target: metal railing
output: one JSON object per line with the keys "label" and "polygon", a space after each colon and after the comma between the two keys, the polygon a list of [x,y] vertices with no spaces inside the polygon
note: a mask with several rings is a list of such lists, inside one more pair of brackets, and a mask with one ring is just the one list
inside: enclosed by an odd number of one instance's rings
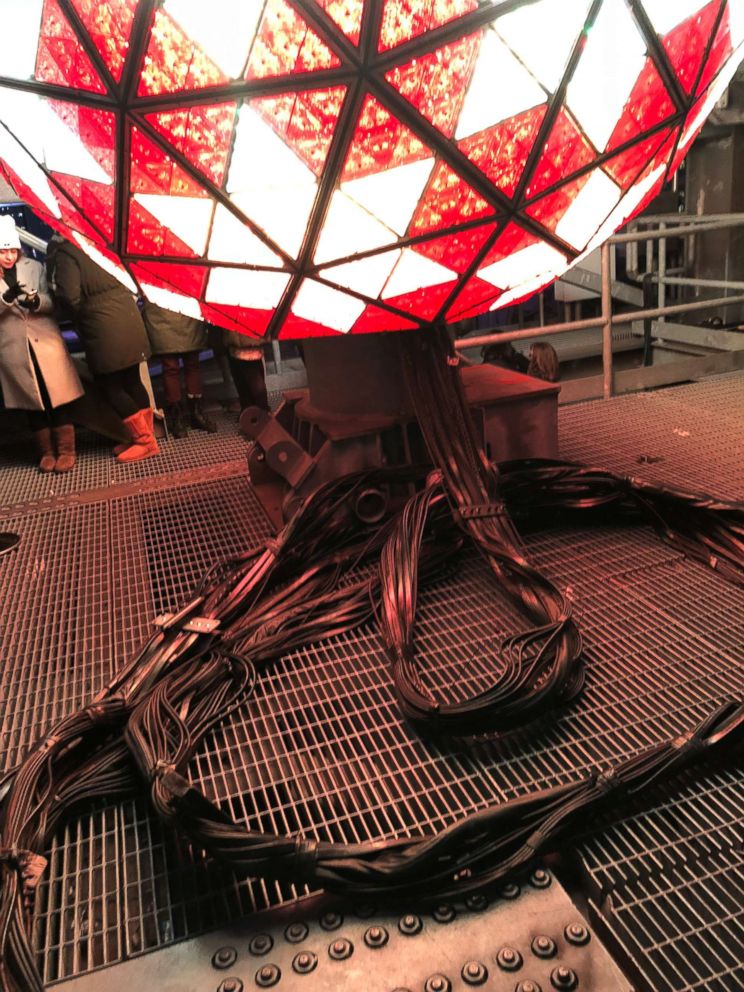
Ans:
{"label": "metal railing", "polygon": [[[601,247],[601,312],[595,317],[509,331],[463,337],[455,340],[455,347],[461,350],[493,344],[545,337],[574,331],[602,329],[603,395],[606,399],[613,395],[613,359],[612,336],[613,328],[645,320],[663,319],[669,316],[744,303],[744,282],[687,278],[671,274],[666,265],[666,245],[669,238],[691,238],[702,233],[744,226],[744,214],[713,215],[701,216],[671,214],[643,217],[633,222],[627,232],[610,237]],[[658,306],[614,314],[612,304],[612,275],[616,245],[629,245],[628,270],[638,280],[648,277],[658,284]],[[728,295],[670,305],[666,304],[666,289],[668,285],[696,288],[719,289],[739,291]],[[637,245],[646,242],[646,268],[655,263],[653,246],[656,241],[659,246],[657,269],[651,272],[640,273]]]}

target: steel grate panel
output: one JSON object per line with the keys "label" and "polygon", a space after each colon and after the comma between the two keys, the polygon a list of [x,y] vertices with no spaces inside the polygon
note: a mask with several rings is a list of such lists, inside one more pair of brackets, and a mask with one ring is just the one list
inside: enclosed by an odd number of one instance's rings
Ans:
{"label": "steel grate panel", "polygon": [[[741,684],[743,594],[662,544],[649,529],[606,528],[531,535],[529,553],[574,598],[587,642],[588,679],[584,696],[551,725],[501,741],[451,747],[418,738],[400,722],[378,637],[371,628],[293,653],[265,675],[252,706],[209,739],[194,763],[194,775],[241,820],[265,828],[355,840],[441,826],[488,803],[574,777],[585,769],[683,732]],[[261,882],[236,883],[173,841],[139,800],[83,815],[56,838],[37,910],[36,942],[48,981],[53,982],[214,927],[252,909],[277,904],[296,895]],[[56,520],[102,519],[101,555],[78,555],[79,576],[98,590],[105,577],[110,626],[97,657],[102,670],[126,660],[149,633],[153,614],[177,605],[212,561],[260,539],[269,529],[243,476],[147,492],[146,479],[160,474],[153,458],[141,464],[144,492],[52,512],[19,515],[16,529],[36,527],[43,554],[57,543]],[[431,685],[441,690],[454,680],[462,692],[484,684],[494,645],[513,616],[496,595],[487,568],[470,556],[458,571],[424,593],[418,644],[432,654]],[[622,398],[621,426],[607,445],[633,469],[632,417],[646,450],[648,397]],[[604,446],[603,403],[567,408],[584,445]],[[735,478],[734,448],[711,443],[701,453],[701,474]],[[46,693],[58,710],[80,704],[81,681],[70,698],[57,699],[62,686],[50,683],[38,691],[39,706]],[[0,577],[16,576],[3,592],[18,586],[23,546],[4,561]],[[202,461],[225,462],[220,440],[201,435]],[[27,664],[14,640],[8,662],[21,674]],[[40,720],[25,728],[16,753],[36,735]],[[647,467],[674,476],[669,460]],[[48,606],[37,594],[35,624]],[[21,597],[11,599],[9,630]],[[68,669],[77,678],[78,655]]]}
{"label": "steel grate panel", "polygon": [[744,985],[744,770],[725,769],[693,782],[675,795],[663,799],[654,808],[624,818],[582,846],[578,859],[590,885],[592,910],[644,992],[738,992]]}

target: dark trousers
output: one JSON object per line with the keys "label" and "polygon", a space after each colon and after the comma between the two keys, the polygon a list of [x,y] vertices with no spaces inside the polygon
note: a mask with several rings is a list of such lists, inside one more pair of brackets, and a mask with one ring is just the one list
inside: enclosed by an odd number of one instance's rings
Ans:
{"label": "dark trousers", "polygon": [[37,432],[48,427],[52,428],[65,426],[71,423],[70,404],[65,404],[53,407],[37,360],[32,348],[29,348],[30,353],[43,406],[43,410],[31,410],[27,411],[29,425],[32,431]]}
{"label": "dark trousers", "polygon": [[167,404],[176,404],[182,399],[179,361],[183,358],[184,378],[187,395],[191,397],[201,396],[203,390],[198,351],[191,351],[180,354],[174,353],[160,356],[163,370],[163,380],[165,400]]}
{"label": "dark trousers", "polygon": [[229,360],[230,369],[242,409],[251,406],[257,406],[264,410],[269,410],[263,363],[261,359],[253,360],[239,360],[230,355]]}
{"label": "dark trousers", "polygon": [[109,373],[97,375],[95,380],[105,399],[122,419],[126,419],[139,411],[150,407],[150,399],[141,379],[138,365],[134,365],[124,369]]}

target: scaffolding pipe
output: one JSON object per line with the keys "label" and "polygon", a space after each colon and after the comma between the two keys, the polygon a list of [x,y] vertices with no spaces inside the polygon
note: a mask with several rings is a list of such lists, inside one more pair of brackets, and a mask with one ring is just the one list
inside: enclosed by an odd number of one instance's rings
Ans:
{"label": "scaffolding pipe", "polygon": [[613,388],[613,366],[612,333],[613,320],[612,313],[612,293],[610,255],[611,247],[608,240],[601,247],[601,271],[602,275],[601,286],[602,332],[603,380],[603,396],[605,400],[612,396]]}

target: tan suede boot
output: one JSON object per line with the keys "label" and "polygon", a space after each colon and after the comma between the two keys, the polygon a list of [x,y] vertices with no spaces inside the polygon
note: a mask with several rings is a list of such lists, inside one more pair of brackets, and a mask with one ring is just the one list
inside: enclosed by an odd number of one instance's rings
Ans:
{"label": "tan suede boot", "polygon": [[39,456],[39,468],[41,472],[48,473],[54,470],[55,466],[55,456],[51,429],[47,427],[34,432],[34,438],[38,456]]}
{"label": "tan suede boot", "polygon": [[75,439],[75,427],[71,424],[54,428],[54,436],[57,453],[57,457],[54,468],[55,472],[62,473],[70,471],[74,466],[76,462]]}

